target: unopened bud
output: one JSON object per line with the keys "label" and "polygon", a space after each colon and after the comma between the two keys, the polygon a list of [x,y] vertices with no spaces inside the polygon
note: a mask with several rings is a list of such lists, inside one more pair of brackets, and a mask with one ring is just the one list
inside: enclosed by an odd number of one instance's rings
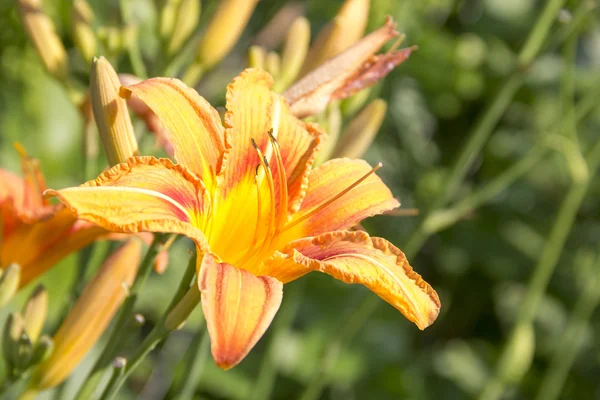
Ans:
{"label": "unopened bud", "polygon": [[16,369],[20,371],[25,371],[29,366],[32,359],[33,351],[33,344],[31,340],[27,334],[25,330],[23,330],[14,348],[14,357],[13,361]]}
{"label": "unopened bud", "polygon": [[18,0],[19,11],[26,31],[41,58],[44,65],[49,73],[60,79],[66,78],[68,73],[68,60],[66,51],[59,37],[56,32],[52,20],[43,12],[42,7],[41,0]]}
{"label": "unopened bud", "polygon": [[197,56],[197,60],[205,69],[209,69],[222,60],[229,52],[238,40],[247,24],[258,1],[259,0],[222,0],[219,5],[205,32],[199,45]]}
{"label": "unopened bud", "polygon": [[300,76],[304,76],[309,72],[329,59],[337,55],[351,46],[355,43],[363,36],[368,19],[370,0],[346,0],[334,19],[321,30],[310,49],[303,66]]}
{"label": "unopened bud", "polygon": [[248,53],[248,65],[250,68],[265,69],[266,67],[266,52],[264,48],[259,46],[251,46]]}
{"label": "unopened bud", "polygon": [[48,304],[48,295],[43,285],[39,285],[32,293],[25,305],[23,312],[23,316],[25,325],[25,330],[32,342],[36,342],[41,332],[46,319]]}
{"label": "unopened bud", "polygon": [[516,325],[514,334],[511,338],[507,346],[507,350],[500,361],[499,368],[500,374],[505,383],[510,383],[519,382],[530,368],[532,363],[535,352],[535,334],[533,325],[530,323]]}
{"label": "unopened bud", "polygon": [[265,66],[267,71],[271,74],[274,79],[276,79],[279,74],[281,64],[281,60],[279,54],[273,51],[272,51],[268,53],[265,62]]}
{"label": "unopened bud", "polygon": [[90,81],[90,90],[93,113],[102,141],[107,158],[111,166],[123,162],[129,158],[138,155],[138,146],[125,99],[119,96],[120,81],[115,71],[110,64],[103,56],[93,60]]}
{"label": "unopened bud", "polygon": [[286,89],[297,77],[306,58],[310,41],[310,25],[308,20],[303,17],[299,17],[294,22],[289,29],[282,52],[280,73],[274,85],[274,91],[280,92]]}
{"label": "unopened bud", "polygon": [[39,339],[36,344],[31,358],[31,365],[36,365],[46,360],[52,352],[53,348],[53,342],[51,338],[46,335],[42,335]]}
{"label": "unopened bud", "polygon": [[183,44],[189,37],[197,26],[199,22],[201,10],[200,0],[182,0],[177,9],[174,27],[168,41],[167,53],[171,55],[176,53],[181,48]]}
{"label": "unopened bud", "polygon": [[1,307],[10,301],[18,289],[20,280],[20,265],[13,263],[0,272],[2,273],[0,280],[0,307]]}
{"label": "unopened bud", "polygon": [[348,125],[344,130],[341,138],[332,156],[334,158],[346,157],[351,158],[361,158],[367,150],[373,141],[384,119],[387,107],[386,101],[377,98],[364,108]]}
{"label": "unopened bud", "polygon": [[341,109],[344,116],[351,116],[355,115],[358,111],[364,107],[370,96],[372,91],[371,88],[367,88],[345,99],[341,103]]}
{"label": "unopened bud", "polygon": [[176,21],[178,9],[182,2],[182,0],[166,0],[162,2],[160,9],[160,13],[159,32],[162,39],[167,43],[172,34]]}
{"label": "unopened bud", "polygon": [[22,316],[18,313],[11,313],[6,320],[2,340],[2,349],[3,355],[7,368],[7,372],[9,376],[14,376],[16,372],[15,370],[16,366],[15,354],[16,354],[15,350],[18,346],[19,341],[21,336],[24,331],[24,322]]}
{"label": "unopened bud", "polygon": [[92,26],[94,18],[94,14],[92,9],[86,0],[76,0],[73,2],[72,15],[72,31],[73,39],[77,48],[86,62],[90,63],[96,54],[97,48],[97,39]]}
{"label": "unopened bud", "polygon": [[130,286],[136,274],[141,255],[141,242],[137,239],[131,239],[110,256],[87,285],[60,327],[54,337],[54,349],[50,357],[35,369],[30,386],[37,390],[49,388],[58,385],[67,378],[85,355],[95,344],[104,331],[119,308],[126,295],[123,284]]}
{"label": "unopened bud", "polygon": [[330,159],[338,141],[341,132],[342,122],[342,115],[340,109],[339,102],[332,102],[327,107],[325,112],[324,121],[319,121],[319,123],[323,125],[327,133],[327,136],[317,156],[316,165],[320,164]]}

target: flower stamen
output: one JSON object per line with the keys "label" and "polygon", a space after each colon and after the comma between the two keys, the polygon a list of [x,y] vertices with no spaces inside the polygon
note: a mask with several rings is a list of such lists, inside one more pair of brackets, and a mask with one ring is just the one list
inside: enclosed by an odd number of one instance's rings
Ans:
{"label": "flower stamen", "polygon": [[280,227],[286,222],[287,214],[286,213],[288,206],[287,178],[280,150],[279,144],[272,133],[272,128],[268,133],[271,144],[275,155],[277,166],[277,172],[279,184],[279,217],[276,226],[275,235],[279,231]]}
{"label": "flower stamen", "polygon": [[382,167],[382,163],[380,162],[367,173],[345,189],[333,197],[312,210],[308,213],[297,219],[292,221],[280,231],[280,233],[288,230],[311,217],[324,209],[350,191],[356,187],[379,169]]}

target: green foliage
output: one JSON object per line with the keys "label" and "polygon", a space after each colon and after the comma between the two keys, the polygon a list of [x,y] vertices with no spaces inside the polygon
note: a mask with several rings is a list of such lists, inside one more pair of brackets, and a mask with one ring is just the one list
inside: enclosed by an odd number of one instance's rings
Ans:
{"label": "green foliage", "polygon": [[[414,1],[372,0],[368,31],[380,26],[386,15],[393,15],[408,45],[418,44],[419,50],[371,91],[371,98],[381,97],[389,103],[385,122],[365,158],[372,164],[384,163],[379,173],[405,207],[421,209],[421,216],[379,216],[364,223],[372,235],[385,237],[407,252],[412,266],[439,292],[443,310],[434,325],[421,333],[392,308],[363,288],[346,285],[315,273],[284,288],[299,295],[286,296],[279,314],[265,337],[241,365],[226,373],[215,367],[209,357],[197,375],[196,399],[246,399],[256,390],[271,391],[273,399],[341,399],[460,399],[477,397],[487,386],[487,396],[499,389],[509,399],[535,398],[543,387],[544,398],[591,399],[598,395],[600,319],[593,311],[600,300],[589,283],[599,279],[600,187],[588,151],[599,143],[600,110],[596,105],[600,73],[600,28],[597,10],[589,8],[589,0],[569,1],[543,40],[539,56],[522,66],[519,52],[547,2],[531,0],[440,0]],[[25,34],[13,5],[3,1],[0,12],[0,166],[17,172],[20,165],[11,142],[20,141],[32,156],[39,158],[51,188],[81,183],[83,122],[64,88],[45,72]],[[180,363],[203,320],[195,315],[183,330],[176,332],[135,371],[121,398],[174,398],[177,391],[169,385],[185,381],[187,370]],[[225,85],[244,67],[246,49],[285,1],[262,0],[232,54],[202,80],[197,90],[213,104],[223,105]],[[159,320],[186,266],[188,243],[184,239],[175,244],[166,274],[151,276],[137,304],[150,327]],[[126,3],[139,25],[141,59],[147,62],[149,75],[155,75],[177,60],[161,60],[156,1],[138,0]],[[445,196],[455,163],[497,93],[507,93],[507,102],[489,128],[491,135],[470,157],[463,179]],[[60,296],[77,274],[71,257],[42,278],[52,301],[67,301]],[[333,17],[342,1],[301,1],[315,33]],[[46,1],[62,41],[71,45],[68,25],[70,10],[59,1]],[[91,1],[99,25],[119,21],[118,2]],[[78,87],[85,87],[88,67],[76,52],[69,52]],[[118,72],[134,72],[136,57],[126,53],[110,59]],[[571,214],[557,229],[554,218],[575,190],[582,193],[570,203]],[[572,366],[563,371],[557,357],[559,346],[569,346]],[[64,399],[72,395],[89,366],[78,371],[66,387]],[[144,134],[140,152],[161,154]],[[19,309],[34,283],[10,303],[11,310]],[[214,0],[202,3],[202,24],[214,9]],[[541,268],[547,268],[547,282],[529,283]],[[48,326],[55,326],[61,317],[51,304]],[[148,331],[142,330],[126,348],[130,353]],[[559,247],[545,249],[555,229],[566,236],[550,241]],[[185,58],[198,39],[195,35],[179,56]],[[446,212],[438,222],[428,218],[434,210]],[[584,100],[592,100],[583,116]],[[564,387],[550,382],[564,378]],[[276,371],[275,380],[269,379],[269,371]],[[532,315],[522,315],[527,304]]]}

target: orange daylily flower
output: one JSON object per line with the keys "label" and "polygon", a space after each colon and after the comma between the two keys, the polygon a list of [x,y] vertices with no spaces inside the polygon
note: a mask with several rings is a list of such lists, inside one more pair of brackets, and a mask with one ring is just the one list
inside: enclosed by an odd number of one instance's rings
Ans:
{"label": "orange daylily flower", "polygon": [[196,92],[175,79],[154,78],[120,89],[125,98],[133,95],[148,105],[161,120],[173,145],[176,165],[170,160],[151,157],[134,157],[81,186],[46,192],[56,196],[79,217],[119,232],[171,232],[186,235],[194,241],[199,251],[197,276],[214,359],[221,368],[229,368],[240,362],[265,332],[281,303],[283,285],[311,271],[321,271],[345,282],[363,284],[396,308],[423,330],[437,318],[440,306],[438,295],[410,266],[402,252],[384,239],[369,237],[366,233],[348,230],[365,218],[400,206],[389,189],[374,173],[378,167],[372,168],[363,160],[336,159],[311,168],[325,134],[315,124],[302,122],[293,115],[283,97],[271,91],[272,77],[264,71],[248,68],[227,87],[224,125],[216,110]]}
{"label": "orange daylily flower", "polygon": [[13,263],[20,264],[21,270],[20,288],[24,286],[47,270],[66,256],[86,246],[108,232],[99,226],[78,219],[62,205],[52,205],[41,195],[45,189],[45,180],[40,170],[38,160],[29,157],[21,147],[17,146],[22,158],[22,168],[24,177],[22,178],[4,169],[0,169],[0,234],[0,268],[4,268]]}

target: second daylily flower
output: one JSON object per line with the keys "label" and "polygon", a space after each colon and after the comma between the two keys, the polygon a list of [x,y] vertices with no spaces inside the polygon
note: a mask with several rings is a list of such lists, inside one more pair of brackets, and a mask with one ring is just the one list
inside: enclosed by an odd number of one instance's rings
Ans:
{"label": "second daylily flower", "polygon": [[345,282],[363,284],[396,308],[423,330],[437,318],[440,306],[437,294],[410,266],[402,252],[384,239],[369,237],[365,232],[348,230],[365,218],[398,207],[398,202],[384,183],[373,173],[377,170],[361,160],[335,159],[312,169],[324,133],[315,125],[303,122],[292,115],[284,99],[271,91],[272,79],[266,72],[251,69],[245,71],[228,86],[224,127],[216,110],[194,91],[176,79],[154,78],[121,89],[125,97],[135,95],[153,110],[169,133],[177,163],[152,157],[134,157],[81,186],[48,192],[56,196],[79,217],[118,232],[170,232],[188,235],[198,247],[198,281],[214,359],[221,368],[229,368],[240,362],[265,332],[280,305],[283,285],[311,271],[321,271]]}

